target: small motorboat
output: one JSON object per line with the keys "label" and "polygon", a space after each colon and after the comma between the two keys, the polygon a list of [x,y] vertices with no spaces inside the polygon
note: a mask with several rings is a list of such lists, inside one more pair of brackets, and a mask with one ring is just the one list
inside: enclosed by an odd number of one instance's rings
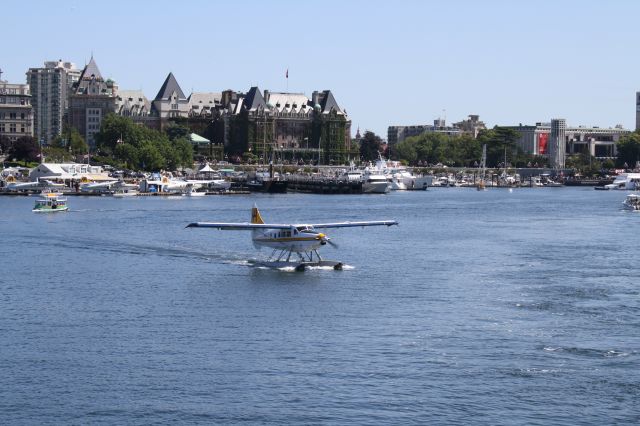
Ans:
{"label": "small motorboat", "polygon": [[623,202],[624,207],[631,210],[638,211],[640,210],[640,195],[638,194],[629,194]]}
{"label": "small motorboat", "polygon": [[45,213],[56,212],[63,212],[68,210],[67,199],[62,194],[53,192],[43,192],[40,197],[36,201],[35,205],[32,211],[35,212],[41,212]]}

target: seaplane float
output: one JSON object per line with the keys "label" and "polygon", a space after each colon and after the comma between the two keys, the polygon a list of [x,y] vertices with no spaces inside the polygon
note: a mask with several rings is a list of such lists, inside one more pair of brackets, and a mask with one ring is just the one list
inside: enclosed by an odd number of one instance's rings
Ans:
{"label": "seaplane float", "polygon": [[254,205],[251,212],[251,222],[233,223],[197,222],[188,224],[186,228],[213,228],[223,230],[247,230],[252,231],[252,240],[255,247],[259,248],[263,246],[273,249],[268,261],[253,261],[254,265],[279,269],[292,267],[297,271],[303,271],[308,267],[331,267],[336,270],[341,270],[343,266],[342,262],[327,260],[322,259],[318,252],[319,248],[325,245],[335,245],[325,233],[317,231],[319,229],[372,226],[386,226],[399,225],[396,220],[345,222],[306,224],[287,224],[265,223],[256,205]]}

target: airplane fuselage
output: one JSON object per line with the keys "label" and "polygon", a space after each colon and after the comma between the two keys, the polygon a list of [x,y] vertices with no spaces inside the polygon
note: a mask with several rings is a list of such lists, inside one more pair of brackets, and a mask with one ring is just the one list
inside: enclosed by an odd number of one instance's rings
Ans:
{"label": "airplane fuselage", "polygon": [[293,227],[290,229],[277,229],[262,231],[254,231],[252,239],[255,245],[268,247],[276,249],[287,250],[299,253],[314,250],[326,244],[327,240],[325,234],[317,232],[308,228],[299,228]]}

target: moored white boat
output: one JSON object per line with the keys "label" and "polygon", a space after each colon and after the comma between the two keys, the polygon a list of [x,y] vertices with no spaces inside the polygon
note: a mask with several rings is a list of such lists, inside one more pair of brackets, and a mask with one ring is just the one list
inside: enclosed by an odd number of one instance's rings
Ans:
{"label": "moored white boat", "polygon": [[640,189],[640,173],[622,173],[616,177],[613,183],[605,185],[602,189],[612,190],[610,189],[623,190],[636,190]]}
{"label": "moored white boat", "polygon": [[363,193],[388,193],[391,186],[386,176],[369,170],[365,170],[363,177],[363,183],[362,187]]}

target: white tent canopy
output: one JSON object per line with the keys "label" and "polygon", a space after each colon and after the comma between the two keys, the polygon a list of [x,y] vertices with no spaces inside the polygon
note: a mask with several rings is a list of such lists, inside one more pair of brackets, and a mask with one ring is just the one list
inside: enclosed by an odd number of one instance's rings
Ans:
{"label": "white tent canopy", "polygon": [[214,170],[210,167],[209,163],[206,163],[202,168],[198,170],[198,173],[208,173],[216,171]]}

